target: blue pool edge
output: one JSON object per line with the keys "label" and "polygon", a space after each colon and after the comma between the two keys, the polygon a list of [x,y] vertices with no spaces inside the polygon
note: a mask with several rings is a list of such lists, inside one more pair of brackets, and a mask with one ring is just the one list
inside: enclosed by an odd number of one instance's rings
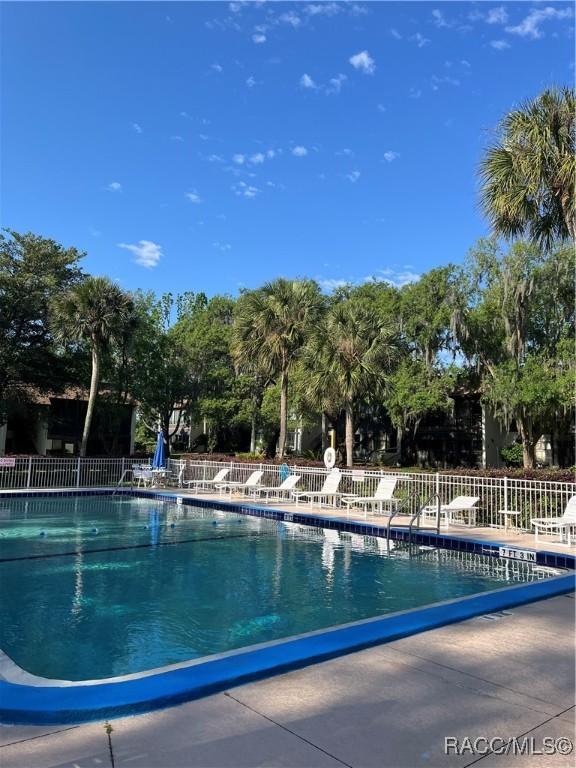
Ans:
{"label": "blue pool edge", "polygon": [[[203,697],[236,686],[286,672],[380,644],[483,615],[572,592],[575,587],[574,572],[531,583],[501,588],[488,592],[365,620],[268,643],[245,650],[235,651],[198,663],[160,670],[137,677],[93,684],[47,685],[26,685],[0,680],[0,723],[8,725],[59,725],[109,719],[157,710]],[[283,520],[286,514],[269,508],[249,507],[213,500],[219,507],[249,514],[259,511],[262,516]],[[162,497],[173,502],[178,494],[131,492],[135,495]],[[311,515],[297,512],[294,522],[313,524]],[[341,527],[345,530],[355,525],[337,521],[343,525],[327,525],[324,519],[324,527]],[[187,496],[185,504],[200,504],[200,500]],[[443,546],[444,536],[437,536],[437,545]],[[486,547],[486,542],[468,542],[469,546],[476,544]],[[359,523],[360,532],[368,533],[366,527]]]}

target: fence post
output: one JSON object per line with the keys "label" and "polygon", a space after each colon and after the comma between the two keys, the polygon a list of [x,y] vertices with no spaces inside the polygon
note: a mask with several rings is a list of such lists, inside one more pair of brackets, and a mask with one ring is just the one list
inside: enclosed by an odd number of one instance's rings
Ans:
{"label": "fence post", "polygon": [[435,490],[439,497],[440,491],[440,476],[439,472],[436,472],[435,477]]}
{"label": "fence post", "polygon": [[508,510],[508,479],[505,475],[504,480],[504,510]]}
{"label": "fence post", "polygon": [[32,463],[32,458],[30,455],[28,461],[27,483],[27,488],[30,488],[31,481]]}
{"label": "fence post", "polygon": [[76,488],[80,487],[80,479],[81,463],[81,459],[79,456],[77,460],[76,481]]}

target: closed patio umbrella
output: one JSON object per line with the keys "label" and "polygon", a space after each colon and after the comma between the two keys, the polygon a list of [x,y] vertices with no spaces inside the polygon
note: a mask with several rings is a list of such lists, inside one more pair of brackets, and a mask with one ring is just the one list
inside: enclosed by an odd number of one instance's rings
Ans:
{"label": "closed patio umbrella", "polygon": [[166,466],[166,452],[165,445],[166,443],[162,429],[159,429],[156,447],[152,463],[152,469],[164,469]]}

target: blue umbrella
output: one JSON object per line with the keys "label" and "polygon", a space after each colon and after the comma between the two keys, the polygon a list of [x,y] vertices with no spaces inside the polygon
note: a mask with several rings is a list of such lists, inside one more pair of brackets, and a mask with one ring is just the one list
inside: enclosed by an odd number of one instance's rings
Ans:
{"label": "blue umbrella", "polygon": [[165,468],[166,464],[165,441],[164,435],[162,430],[160,429],[158,433],[158,437],[155,451],[152,463],[152,469],[160,469]]}

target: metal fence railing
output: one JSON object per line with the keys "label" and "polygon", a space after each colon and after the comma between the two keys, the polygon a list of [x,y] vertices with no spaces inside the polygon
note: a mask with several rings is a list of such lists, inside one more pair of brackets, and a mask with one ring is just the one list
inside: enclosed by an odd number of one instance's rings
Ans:
{"label": "metal fence railing", "polygon": [[[418,494],[422,500],[437,492],[444,504],[459,495],[479,497],[477,523],[481,526],[501,526],[504,520],[499,510],[516,510],[520,513],[514,523],[517,527],[530,530],[530,518],[561,515],[570,497],[576,494],[576,483],[517,479],[513,478],[417,472],[397,472],[386,470],[358,470],[342,469],[340,491],[365,496],[373,495],[380,478],[391,474],[397,477],[395,496],[402,499]],[[0,458],[0,489],[109,487],[132,482],[132,468],[141,465],[128,458],[97,459],[30,457]],[[211,478],[225,466],[230,466],[228,480],[245,481],[254,470],[263,470],[262,484],[270,486],[280,483],[279,465],[263,463],[224,462],[168,459],[168,481],[181,486],[186,480]],[[329,470],[319,467],[301,467],[291,464],[290,471],[301,476],[298,489],[319,491]]]}
{"label": "metal fence railing", "polygon": [[[389,470],[358,470],[342,469],[340,491],[365,496],[373,495],[380,479],[385,475],[394,475],[398,479],[394,496],[403,499],[417,494],[422,500],[437,492],[443,504],[458,496],[474,496],[479,498],[477,518],[477,525],[500,527],[505,522],[500,510],[516,510],[520,513],[514,521],[515,527],[531,531],[530,518],[562,515],[570,496],[576,495],[576,483],[528,480],[503,477],[487,477],[471,475],[453,475],[441,473],[409,472],[396,472]],[[279,465],[236,462],[230,461],[229,480],[245,481],[253,470],[264,470],[263,484],[272,486],[279,483]],[[221,462],[188,460],[178,462],[184,480],[208,478],[213,477],[225,464]],[[317,467],[301,467],[291,464],[290,471],[302,477],[297,488],[312,491],[320,491],[328,470]]]}

